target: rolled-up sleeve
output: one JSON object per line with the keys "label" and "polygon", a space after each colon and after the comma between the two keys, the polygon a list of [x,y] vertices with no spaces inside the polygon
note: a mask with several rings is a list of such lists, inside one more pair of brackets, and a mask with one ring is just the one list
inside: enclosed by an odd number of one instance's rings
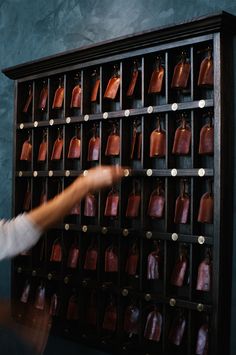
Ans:
{"label": "rolled-up sleeve", "polygon": [[20,253],[31,248],[35,244],[36,244],[42,232],[38,226],[37,226],[28,218],[27,214],[22,214],[13,219],[9,220],[0,220],[0,260],[11,257],[15,256]]}

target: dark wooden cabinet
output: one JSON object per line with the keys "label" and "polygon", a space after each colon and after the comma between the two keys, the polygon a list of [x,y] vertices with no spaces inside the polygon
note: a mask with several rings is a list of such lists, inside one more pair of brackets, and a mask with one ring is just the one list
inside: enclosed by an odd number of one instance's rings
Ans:
{"label": "dark wooden cabinet", "polygon": [[[48,304],[57,297],[57,308],[54,302],[53,329],[56,333],[114,353],[141,354],[203,354],[196,346],[200,330],[203,342],[209,337],[208,355],[229,353],[232,239],[233,113],[233,88],[232,42],[235,18],[227,13],[220,13],[178,25],[145,32],[85,47],[2,70],[8,77],[15,80],[15,109],[13,211],[14,215],[35,207],[64,189],[80,174],[86,174],[86,170],[99,164],[120,164],[126,167],[126,177],[112,189],[103,190],[93,196],[97,203],[94,215],[89,217],[85,209],[86,202],[82,200],[76,211],[46,233],[30,252],[17,256],[12,263],[12,298],[15,305],[13,312],[17,319],[22,320],[27,307],[35,306],[35,299],[38,287],[44,285]],[[198,85],[201,62],[208,56],[209,47],[213,64],[213,85]],[[214,154],[199,154],[200,135],[205,124],[205,143],[210,129],[214,129]],[[151,135],[154,129],[157,141],[162,133],[166,154],[155,152],[150,156]],[[80,157],[73,159],[67,157],[72,137],[80,139]],[[113,217],[105,212],[108,197],[113,194],[120,200]],[[188,71],[186,83],[174,83],[173,75],[179,62],[179,75],[184,69]],[[100,139],[98,156],[88,160],[91,140]],[[118,142],[118,151],[107,155],[107,143],[111,134]],[[156,67],[161,82],[161,87],[150,89],[150,80]],[[113,99],[106,99],[107,92],[109,80],[113,81]],[[28,302],[22,302],[22,292],[30,284]],[[46,158],[38,159],[40,149],[47,149]],[[132,210],[132,197],[141,204]],[[68,267],[73,251],[75,267]],[[205,275],[204,282],[199,282],[199,275]],[[130,88],[131,78],[135,86]]]}

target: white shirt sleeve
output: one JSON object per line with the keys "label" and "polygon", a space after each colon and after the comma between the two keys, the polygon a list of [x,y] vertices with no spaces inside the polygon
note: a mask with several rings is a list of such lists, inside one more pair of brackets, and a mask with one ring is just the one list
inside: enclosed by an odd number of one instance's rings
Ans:
{"label": "white shirt sleeve", "polygon": [[39,227],[34,224],[27,216],[26,214],[22,214],[13,219],[9,220],[0,220],[0,260],[11,257],[15,256],[20,253],[31,248],[32,246],[36,244],[39,238],[42,233]]}

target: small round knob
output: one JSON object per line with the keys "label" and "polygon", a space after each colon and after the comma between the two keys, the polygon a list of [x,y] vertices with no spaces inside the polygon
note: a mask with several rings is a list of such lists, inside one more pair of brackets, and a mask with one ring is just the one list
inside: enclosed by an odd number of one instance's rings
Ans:
{"label": "small round knob", "polygon": [[83,225],[82,228],[82,230],[84,233],[87,232],[88,228],[86,225]]}
{"label": "small round knob", "polygon": [[35,277],[37,273],[36,270],[33,270],[32,272],[32,276]]}
{"label": "small round knob", "polygon": [[129,169],[124,169],[124,177],[128,177],[130,174],[130,173]]}
{"label": "small round knob", "polygon": [[146,172],[146,174],[148,177],[152,176],[153,172],[152,169],[148,169]]}
{"label": "small round knob", "polygon": [[71,121],[71,118],[69,117],[66,118],[66,122],[68,125]]}
{"label": "small round knob", "polygon": [[198,108],[204,108],[206,104],[206,101],[204,99],[200,99],[202,100],[199,100],[198,106],[200,107]]}
{"label": "small round knob", "polygon": [[152,112],[153,114],[153,109],[154,111],[153,106],[149,106],[147,109],[147,113],[151,114]]}
{"label": "small round knob", "polygon": [[124,113],[125,117],[128,117],[130,114],[130,110],[128,109],[124,111],[126,112]]}
{"label": "small round knob", "polygon": [[202,168],[198,170],[198,176],[201,177],[205,176],[205,169]]}
{"label": "small round knob", "polygon": [[69,224],[65,224],[64,228],[66,229],[64,230],[69,230],[70,229],[70,225]]}
{"label": "small round knob", "polygon": [[37,127],[38,125],[38,121],[35,121],[34,123],[34,127]]}
{"label": "small round knob", "polygon": [[177,103],[173,103],[171,106],[172,111],[177,111],[178,109],[178,104]]}
{"label": "small round knob", "polygon": [[146,294],[145,296],[145,300],[148,301],[152,300],[151,299],[151,295],[150,294]]}
{"label": "small round knob", "polygon": [[84,121],[88,121],[89,119],[89,115],[87,113],[84,117]]}
{"label": "small round knob", "polygon": [[67,275],[64,279],[64,283],[67,284],[69,283],[69,277]]}
{"label": "small round knob", "polygon": [[173,298],[171,298],[169,302],[170,306],[173,307],[176,305],[176,300]]}
{"label": "small round knob", "polygon": [[147,231],[146,233],[146,237],[147,239],[151,239],[152,237],[152,232],[151,231]]}
{"label": "small round knob", "polygon": [[125,297],[128,296],[128,292],[129,293],[127,289],[123,289],[122,291],[122,295]]}
{"label": "small round knob", "polygon": [[70,171],[68,170],[65,171],[65,176],[68,177],[70,176]]}
{"label": "small round knob", "polygon": [[20,125],[20,129],[23,129],[24,128],[24,124],[22,122]]}
{"label": "small round knob", "polygon": [[178,239],[178,234],[176,233],[172,233],[171,238],[173,241],[177,241]]}
{"label": "small round knob", "polygon": [[197,305],[197,309],[200,313],[201,312],[204,310],[204,305],[200,303]]}
{"label": "small round knob", "polygon": [[36,171],[34,171],[33,174],[34,177],[37,177],[38,176],[38,172]]}
{"label": "small round knob", "polygon": [[102,234],[106,234],[108,231],[107,227],[102,227]]}
{"label": "small round knob", "polygon": [[128,229],[124,229],[123,232],[123,236],[128,236],[129,234],[129,233]]}
{"label": "small round knob", "polygon": [[171,175],[172,177],[176,177],[178,173],[177,168],[176,170],[175,168],[171,170]]}
{"label": "small round knob", "polygon": [[108,117],[108,112],[104,112],[103,115],[103,119],[107,119]]}
{"label": "small round knob", "polygon": [[53,175],[53,171],[51,169],[48,173],[49,177],[52,177]]}
{"label": "small round knob", "polygon": [[198,239],[198,243],[201,244],[201,245],[205,243],[205,237],[203,236],[199,236]]}
{"label": "small round knob", "polygon": [[54,123],[54,120],[52,119],[49,120],[49,124],[51,127]]}
{"label": "small round knob", "polygon": [[22,273],[22,267],[18,267],[17,269],[17,273],[20,273],[18,274]]}
{"label": "small round knob", "polygon": [[47,280],[52,280],[53,275],[50,273],[49,273],[47,277],[49,279]]}

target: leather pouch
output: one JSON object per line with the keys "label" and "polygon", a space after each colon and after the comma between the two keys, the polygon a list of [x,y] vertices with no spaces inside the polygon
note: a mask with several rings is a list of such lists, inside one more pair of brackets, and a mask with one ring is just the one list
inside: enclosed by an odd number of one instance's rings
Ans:
{"label": "leather pouch", "polygon": [[120,76],[116,67],[115,66],[115,71],[114,75],[110,78],[108,83],[104,94],[104,98],[108,99],[113,100],[116,98],[120,85]]}
{"label": "leather pouch", "polygon": [[171,279],[171,284],[178,287],[182,287],[183,286],[186,274],[188,262],[187,257],[185,252],[181,251],[177,260],[176,261],[174,268],[172,272]]}
{"label": "leather pouch", "polygon": [[208,123],[201,128],[200,135],[199,150],[199,154],[204,155],[210,155],[214,153],[214,128],[212,124],[212,122]]}
{"label": "leather pouch", "polygon": [[70,215],[80,215],[80,203],[77,203],[72,209],[70,212]]}
{"label": "leather pouch", "polygon": [[172,150],[172,154],[181,155],[188,155],[190,151],[191,133],[191,131],[189,125],[187,125],[185,118],[182,118],[181,123],[181,125],[176,129],[173,146]]}
{"label": "leather pouch", "polygon": [[104,330],[110,331],[113,332],[116,330],[117,322],[117,309],[115,305],[114,305],[112,301],[106,308],[105,311],[103,322],[102,326]]}
{"label": "leather pouch", "polygon": [[77,85],[73,88],[72,93],[71,99],[70,108],[80,108],[81,106],[81,85],[79,84]]}
{"label": "leather pouch", "polygon": [[188,223],[188,219],[190,206],[190,198],[186,191],[186,183],[183,179],[181,182],[181,194],[177,197],[175,205],[175,210],[174,223],[177,224],[186,224]]}
{"label": "leather pouch", "polygon": [[58,298],[56,293],[54,293],[51,298],[49,313],[52,316],[57,316],[58,314]]}
{"label": "leather pouch", "polygon": [[164,209],[165,201],[165,195],[164,191],[161,187],[161,185],[159,182],[157,189],[154,190],[151,194],[149,201],[148,209],[147,214],[149,217],[154,218],[160,219],[163,218]]}
{"label": "leather pouch", "polygon": [[112,245],[108,247],[105,252],[105,272],[118,272],[118,259],[117,248]]}
{"label": "leather pouch", "polygon": [[160,120],[158,117],[157,122],[157,128],[151,133],[150,140],[150,157],[154,157],[159,158],[165,157],[166,153],[166,135],[165,131],[161,129]]}
{"label": "leather pouch", "polygon": [[99,160],[100,144],[100,139],[97,135],[96,132],[96,128],[94,125],[93,130],[93,135],[89,141],[88,148],[88,156],[87,160],[90,161],[97,161]]}
{"label": "leather pouch", "polygon": [[23,206],[23,210],[27,212],[28,211],[31,209],[31,197],[32,197],[30,185],[29,179],[27,182],[27,187],[24,197]]}
{"label": "leather pouch", "polygon": [[93,84],[91,95],[91,102],[93,103],[97,101],[98,99],[98,94],[100,86],[100,79],[97,73],[97,71],[95,71],[94,74],[96,77],[96,78]]}
{"label": "leather pouch", "polygon": [[133,186],[133,190],[129,196],[126,211],[126,217],[129,218],[137,218],[139,215],[139,211],[140,207],[141,197],[140,192],[136,191],[135,184],[136,186],[137,182],[136,183],[134,182]]}
{"label": "leather pouch", "polygon": [[25,104],[23,108],[23,113],[27,113],[32,102],[33,95],[33,91],[32,90],[31,85],[29,85],[29,90],[27,98]]}
{"label": "leather pouch", "polygon": [[104,215],[107,217],[117,217],[118,215],[119,198],[119,194],[113,188],[109,193],[106,200],[105,210]]}
{"label": "leather pouch", "polygon": [[180,89],[184,89],[187,87],[190,71],[191,67],[190,63],[187,63],[186,58],[186,54],[183,52],[181,56],[182,56],[181,61],[175,66],[174,71],[174,72],[171,84],[171,88]]}
{"label": "leather pouch", "polygon": [[80,157],[80,151],[81,143],[80,139],[76,136],[75,136],[71,139],[69,147],[68,154],[67,158],[72,159],[79,159]]}
{"label": "leather pouch", "polygon": [[63,105],[64,97],[64,87],[61,86],[61,79],[59,82],[59,85],[56,91],[55,91],[53,103],[52,108],[55,109],[61,109]]}
{"label": "leather pouch", "polygon": [[93,292],[92,292],[90,297],[90,301],[87,309],[86,316],[86,323],[91,326],[94,327],[96,326],[97,322],[97,309],[96,298],[96,294]]}
{"label": "leather pouch", "polygon": [[156,280],[160,279],[161,261],[160,248],[158,244],[156,249],[157,250],[155,250],[150,253],[149,253],[147,261],[147,279],[150,280]]}
{"label": "leather pouch", "polygon": [[210,48],[208,48],[208,53],[207,57],[203,59],[201,63],[200,68],[198,79],[198,86],[209,87],[211,88],[213,85],[214,78],[213,77],[213,63],[212,52]]}
{"label": "leather pouch", "polygon": [[208,252],[206,257],[204,259],[200,264],[198,268],[198,273],[196,290],[201,291],[206,291],[206,292],[210,291],[211,287],[211,266],[210,253]]}
{"label": "leather pouch", "polygon": [[126,308],[124,316],[124,330],[129,336],[136,335],[138,334],[139,328],[140,311],[138,307],[132,304]]}
{"label": "leather pouch", "polygon": [[172,323],[168,339],[173,344],[177,346],[180,346],[182,343],[183,338],[186,327],[186,319],[182,312],[179,312],[179,313],[175,318]]}
{"label": "leather pouch", "polygon": [[158,309],[154,309],[154,311],[150,312],[147,317],[144,333],[144,337],[145,339],[157,342],[161,341],[160,340],[162,328],[162,315],[156,310]]}
{"label": "leather pouch", "polygon": [[134,62],[134,66],[133,71],[132,73],[130,82],[126,93],[126,96],[129,97],[133,96],[134,92],[137,82],[139,74],[139,70],[138,69],[137,64],[138,63]]}
{"label": "leather pouch", "polygon": [[142,139],[142,133],[140,132],[138,132],[137,128],[138,126],[136,122],[134,122],[133,129],[133,131],[131,143],[131,152],[130,157],[133,161],[133,159],[137,159],[140,160],[141,158]]}
{"label": "leather pouch", "polygon": [[84,269],[90,271],[95,271],[97,269],[98,251],[97,246],[92,243],[88,248],[86,252],[85,262],[84,265]]}
{"label": "leather pouch", "polygon": [[24,287],[20,300],[21,302],[26,304],[27,302],[28,304],[29,295],[31,286],[30,285],[29,281],[27,280],[25,283]]}
{"label": "leather pouch", "polygon": [[47,154],[47,136],[46,132],[44,132],[43,137],[43,139],[40,145],[38,155],[38,162],[45,162]]}
{"label": "leather pouch", "polygon": [[59,239],[56,239],[53,244],[51,252],[50,261],[53,262],[61,262],[62,260],[62,247],[61,243]]}
{"label": "leather pouch", "polygon": [[63,139],[59,131],[58,136],[58,137],[54,143],[52,152],[51,156],[51,160],[60,160],[61,158],[63,146]]}
{"label": "leather pouch", "polygon": [[69,254],[68,258],[67,267],[74,269],[77,267],[79,256],[79,248],[77,243],[75,241],[71,246],[70,251],[69,249]]}
{"label": "leather pouch", "polygon": [[20,159],[22,161],[28,161],[30,162],[32,158],[32,147],[30,135],[27,140],[23,143],[21,152]]}
{"label": "leather pouch", "polygon": [[72,295],[69,300],[67,311],[67,317],[66,315],[67,320],[73,320],[75,321],[79,319],[78,298],[76,295]]}
{"label": "leather pouch", "polygon": [[158,56],[156,64],[156,68],[153,70],[150,81],[148,90],[148,94],[156,94],[161,92],[163,84],[163,80],[165,71],[163,66],[161,65],[161,61],[159,57]]}
{"label": "leather pouch", "polygon": [[88,193],[85,198],[84,212],[84,216],[89,217],[95,217],[97,214],[97,199],[95,195],[91,193]]}
{"label": "leather pouch", "polygon": [[105,152],[105,156],[118,156],[120,152],[120,137],[117,132],[117,128],[116,125],[113,125],[113,129],[112,133],[108,136],[106,148]]}
{"label": "leather pouch", "polygon": [[198,215],[198,222],[203,223],[213,224],[213,217],[214,203],[214,199],[212,191],[211,182],[210,185],[210,191],[203,194],[203,196],[201,197],[199,210]]}
{"label": "leather pouch", "polygon": [[134,243],[129,251],[128,256],[126,263],[126,267],[125,269],[126,273],[130,276],[132,276],[136,275],[138,270],[139,252],[138,248],[136,244],[137,243]]}
{"label": "leather pouch", "polygon": [[40,93],[38,108],[39,109],[42,111],[46,110],[47,101],[48,97],[48,88],[45,84]]}
{"label": "leather pouch", "polygon": [[45,306],[45,288],[42,283],[38,288],[37,290],[35,302],[35,308],[40,310],[44,310]]}
{"label": "leather pouch", "polygon": [[206,323],[207,324],[203,324],[198,331],[196,349],[196,355],[208,355],[208,336],[209,338],[208,331],[208,324]]}

